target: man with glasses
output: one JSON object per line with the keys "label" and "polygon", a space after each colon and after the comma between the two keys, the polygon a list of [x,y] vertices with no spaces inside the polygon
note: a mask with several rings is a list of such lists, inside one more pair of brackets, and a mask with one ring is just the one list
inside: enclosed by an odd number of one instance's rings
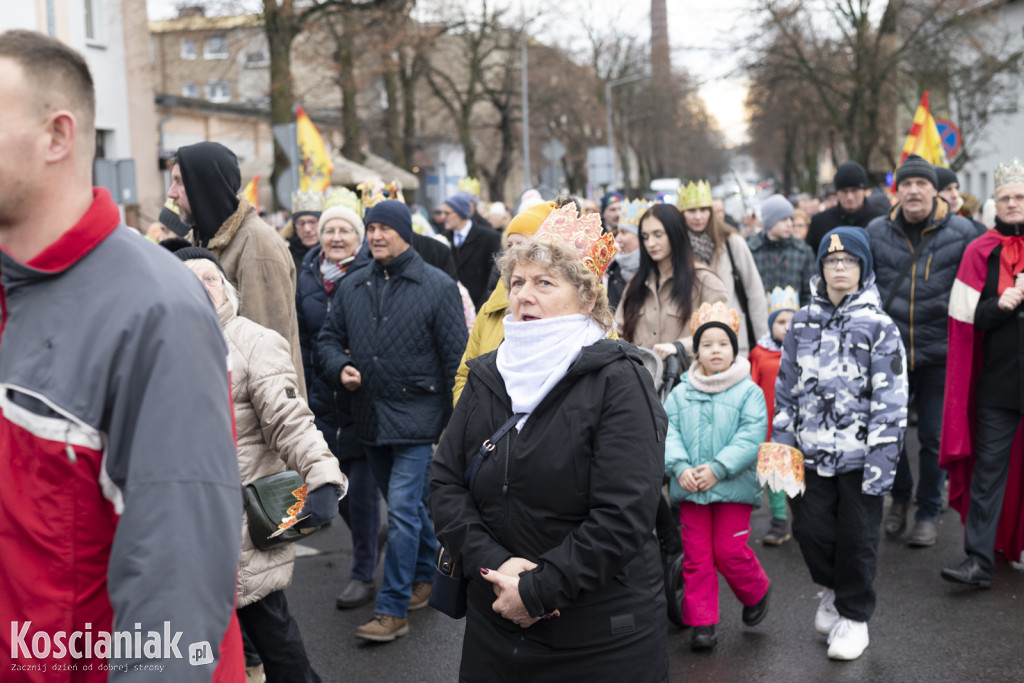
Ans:
{"label": "man with glasses", "polygon": [[1012,449],[1024,409],[1024,382],[1021,350],[1024,339],[1024,218],[1024,166],[1019,159],[998,165],[995,175],[996,226],[968,246],[957,275],[949,306],[950,353],[947,368],[949,379],[942,437],[941,462],[950,475],[950,505],[959,511],[965,526],[965,559],[959,566],[943,569],[940,575],[948,581],[987,589],[992,583],[995,551],[1000,549],[1008,560],[1020,561],[1024,537],[1022,530],[1022,455],[1019,443]]}
{"label": "man with glasses", "polygon": [[[942,422],[947,350],[947,312],[950,293],[964,250],[977,235],[971,223],[964,218],[953,214],[948,203],[938,197],[938,183],[934,167],[918,155],[909,155],[895,172],[895,182],[899,203],[888,215],[876,218],[867,226],[883,308],[896,322],[906,349],[911,396],[916,398],[918,412],[919,472],[915,502],[915,522],[906,541],[912,547],[933,547],[937,538],[937,519],[942,507],[942,496],[945,474],[937,463]],[[900,456],[892,492],[892,503],[883,522],[884,532],[889,539],[900,538],[905,530],[914,485],[905,447]]]}

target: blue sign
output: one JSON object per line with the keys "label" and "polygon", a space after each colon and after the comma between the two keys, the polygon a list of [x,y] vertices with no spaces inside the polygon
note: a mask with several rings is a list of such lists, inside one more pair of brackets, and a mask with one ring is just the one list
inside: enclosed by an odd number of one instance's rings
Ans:
{"label": "blue sign", "polygon": [[936,118],[935,122],[947,159],[952,159],[960,150],[962,142],[961,130],[951,121],[946,119]]}

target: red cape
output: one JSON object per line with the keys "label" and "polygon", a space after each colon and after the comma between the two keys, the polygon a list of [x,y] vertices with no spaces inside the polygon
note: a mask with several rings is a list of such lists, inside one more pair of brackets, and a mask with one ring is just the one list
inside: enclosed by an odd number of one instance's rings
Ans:
{"label": "red cape", "polygon": [[[948,331],[948,349],[944,407],[939,462],[949,473],[949,504],[960,513],[962,523],[968,512],[971,475],[974,463],[974,440],[976,421],[975,393],[977,376],[980,370],[983,331],[975,329],[973,323],[975,311],[985,283],[988,259],[993,249],[1001,244],[997,231],[991,230],[967,246],[950,297]],[[1024,435],[1019,429],[1009,455],[1010,463],[995,549],[1004,552],[1007,558],[1019,562],[1024,548]]]}

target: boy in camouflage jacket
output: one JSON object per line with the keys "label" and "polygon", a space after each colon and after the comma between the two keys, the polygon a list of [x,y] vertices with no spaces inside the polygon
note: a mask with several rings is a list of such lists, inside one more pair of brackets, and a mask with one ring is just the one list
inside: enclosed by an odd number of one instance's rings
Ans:
{"label": "boy in camouflage jacket", "polygon": [[827,234],[818,249],[818,275],[812,280],[815,293],[811,304],[797,312],[786,337],[776,387],[776,404],[772,440],[798,449],[804,454],[806,491],[793,500],[793,532],[814,581],[824,588],[815,620],[816,630],[829,636],[829,658],[857,659],[868,644],[867,622],[875,606],[874,580],[884,495],[890,491],[905,433],[908,390],[904,348],[896,325],[881,308],[867,233],[858,228],[840,227]]}

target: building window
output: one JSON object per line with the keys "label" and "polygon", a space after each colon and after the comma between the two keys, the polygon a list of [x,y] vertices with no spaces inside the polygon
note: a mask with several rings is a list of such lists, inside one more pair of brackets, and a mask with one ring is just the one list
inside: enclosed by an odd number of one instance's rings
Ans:
{"label": "building window", "polygon": [[247,52],[245,56],[245,68],[249,69],[258,68],[264,68],[270,65],[269,53],[260,51],[258,52]]}
{"label": "building window", "polygon": [[229,81],[221,80],[210,80],[206,86],[206,99],[211,102],[220,103],[229,102],[231,99],[231,86]]}
{"label": "building window", "polygon": [[180,58],[184,60],[195,60],[197,57],[195,40],[191,38],[182,38],[180,48]]}
{"label": "building window", "polygon": [[192,81],[184,81],[182,85],[182,96],[190,98],[199,98],[199,89],[197,84]]}
{"label": "building window", "polygon": [[228,48],[226,38],[222,36],[217,36],[206,39],[204,43],[204,59],[210,60],[215,59],[226,59],[228,56]]}
{"label": "building window", "polygon": [[83,4],[85,31],[85,35],[87,42],[95,44],[103,41],[101,6],[101,0],[83,0]]}

